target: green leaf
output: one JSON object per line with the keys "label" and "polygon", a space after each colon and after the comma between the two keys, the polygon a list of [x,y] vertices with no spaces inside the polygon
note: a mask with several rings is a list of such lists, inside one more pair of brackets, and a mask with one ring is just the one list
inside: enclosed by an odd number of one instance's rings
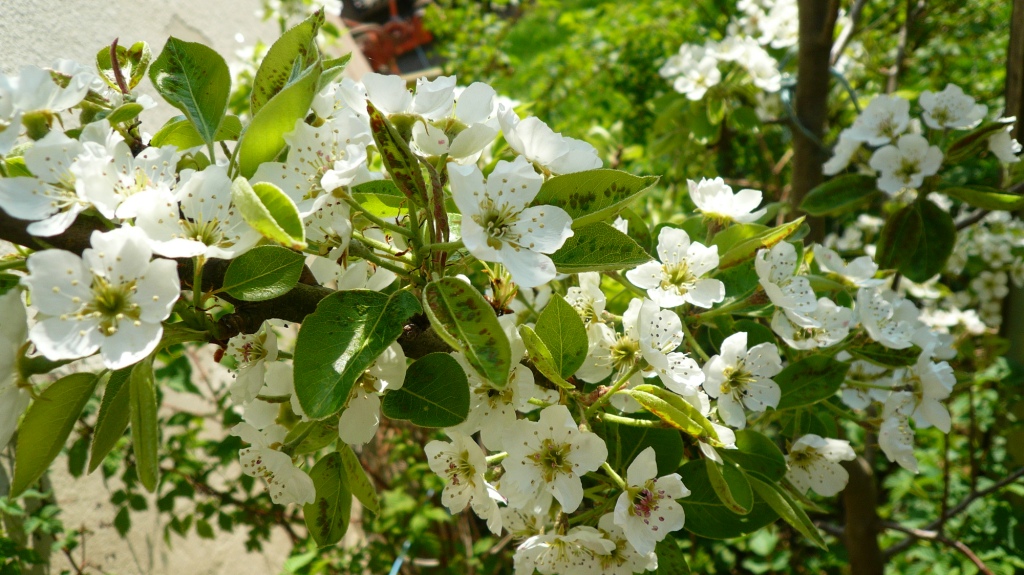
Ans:
{"label": "green leaf", "polygon": [[376,180],[361,184],[352,188],[352,197],[358,202],[365,212],[383,219],[395,218],[408,209],[408,201],[392,180]]}
{"label": "green leaf", "polygon": [[315,487],[316,495],[313,503],[304,505],[303,513],[309,534],[320,547],[332,545],[341,540],[347,530],[351,514],[352,496],[347,485],[342,455],[335,452],[326,455],[317,462],[309,473]]}
{"label": "green leaf", "polygon": [[698,459],[684,464],[678,471],[684,484],[692,492],[689,496],[678,500],[687,515],[684,529],[699,536],[715,539],[729,539],[753,532],[775,521],[779,517],[764,500],[755,496],[749,513],[742,515],[730,511],[721,501],[710,481],[705,463]]}
{"label": "green leaf", "polygon": [[297,78],[303,71],[316,64],[320,57],[316,41],[318,32],[324,21],[324,13],[322,9],[313,13],[304,21],[288,30],[278,38],[268,50],[254,78],[250,98],[250,115],[254,117],[266,103]]}
{"label": "green leaf", "polygon": [[653,447],[659,476],[666,475],[678,469],[684,453],[682,437],[678,430],[641,427],[611,423],[606,421],[604,425],[606,426],[609,450],[609,462],[617,469],[627,469],[638,454],[648,447]]}
{"label": "green leaf", "polygon": [[[166,122],[151,139],[150,146],[157,147],[172,145],[176,146],[179,150],[183,150],[203,145],[204,141],[190,121],[186,118],[179,115]],[[237,140],[242,130],[241,122],[237,116],[231,115],[225,115],[215,135],[214,141],[228,141]]]}
{"label": "green leaf", "polygon": [[741,515],[747,515],[753,507],[753,493],[744,473],[729,462],[721,465],[710,459],[705,459],[708,477],[710,483],[723,505],[732,512]]}
{"label": "green leaf", "polygon": [[357,456],[348,445],[341,443],[338,452],[341,456],[346,476],[346,484],[365,509],[376,515],[380,513],[380,503],[377,493]]}
{"label": "green leaf", "polygon": [[869,202],[879,194],[876,182],[876,176],[861,174],[846,174],[831,179],[817,186],[807,193],[800,206],[801,210],[813,216],[838,215],[859,207]]}
{"label": "green leaf", "polygon": [[563,379],[550,350],[544,342],[529,325],[522,325],[517,329],[526,348],[528,357],[533,364],[549,381],[566,390],[575,390],[575,386]]}
{"label": "green leaf", "polygon": [[915,364],[921,352],[920,348],[914,346],[900,350],[891,349],[875,342],[871,342],[860,346],[847,348],[850,354],[857,359],[861,359],[880,366],[897,368],[909,366]]}
{"label": "green leaf", "polygon": [[134,365],[129,380],[129,389],[132,443],[139,479],[146,490],[152,493],[156,489],[159,477],[159,425],[157,417],[157,400],[153,369],[152,356]]}
{"label": "green leaf", "polygon": [[468,362],[479,375],[500,389],[507,384],[512,363],[510,344],[492,307],[473,286],[454,277],[447,277],[428,284],[423,291],[423,305],[431,324],[439,336],[455,349],[464,353]]}
{"label": "green leaf", "polygon": [[[717,246],[719,254],[723,254],[733,247],[742,242],[760,235],[771,228],[767,226],[752,223],[750,224],[735,224],[728,227],[714,235],[710,245]],[[691,236],[691,241],[704,241],[699,237]],[[692,220],[687,220],[688,223]]]}
{"label": "green leaf", "polygon": [[899,269],[907,278],[915,282],[922,283],[942,272],[953,250],[956,240],[956,226],[950,214],[929,200],[923,199],[916,203],[922,223],[927,222],[927,225],[923,225],[917,246],[910,258],[903,262]]}
{"label": "green leaf", "polygon": [[383,162],[393,180],[404,195],[417,206],[427,206],[427,191],[426,186],[417,156],[411,150],[408,144],[397,129],[384,114],[379,111],[368,101],[367,106],[372,134]]}
{"label": "green leaf", "polygon": [[352,387],[370,365],[402,334],[405,323],[421,310],[416,298],[407,291],[394,292],[390,295],[366,290],[351,290],[334,293],[320,301],[315,312],[307,317],[302,324],[297,338],[294,357],[295,392],[304,411],[312,419],[322,419],[334,414],[346,404]]}
{"label": "green leaf", "polygon": [[130,408],[129,399],[130,395],[128,382],[132,369],[126,368],[112,373],[108,380],[98,412],[91,448],[91,453],[88,468],[89,474],[94,471],[122,437],[128,425]]}
{"label": "green leaf", "polygon": [[974,156],[986,149],[989,138],[997,132],[1001,131],[1014,122],[1014,118],[1003,118],[990,122],[985,122],[970,132],[953,142],[946,151],[945,156],[946,163],[953,164]]}
{"label": "green leaf", "polygon": [[267,238],[294,250],[303,250],[306,246],[303,223],[295,204],[279,187],[263,181],[252,186],[244,177],[237,177],[231,187],[232,200],[247,223]]}
{"label": "green leaf", "polygon": [[463,422],[468,415],[470,404],[470,395],[468,381],[465,371],[449,353],[436,352],[425,355],[414,362],[409,366],[403,386],[389,392],[384,396],[382,404],[382,414],[392,419],[407,420],[418,426],[436,428],[451,427]]}
{"label": "green leaf", "polygon": [[224,281],[221,290],[236,298],[246,301],[264,301],[283,295],[292,289],[297,283],[303,270],[305,258],[302,254],[279,246],[261,246],[244,253],[230,263],[225,273]]}
{"label": "green leaf", "polygon": [[77,420],[99,381],[93,373],[75,373],[58,380],[45,389],[29,407],[18,429],[17,449],[15,455],[15,469],[9,497],[17,497],[38,480],[61,451]]}
{"label": "green leaf", "polygon": [[759,478],[756,473],[752,473],[747,476],[751,486],[758,496],[765,500],[777,514],[798,531],[807,537],[814,544],[824,550],[828,549],[824,539],[803,510],[776,483],[765,478]]}
{"label": "green leaf", "polygon": [[827,399],[836,393],[844,381],[850,365],[836,360],[826,355],[812,355],[787,366],[773,378],[781,390],[781,397],[777,409],[781,410],[805,406]]}
{"label": "green leaf", "polygon": [[771,228],[738,243],[720,256],[719,269],[725,269],[735,266],[752,259],[760,249],[769,249],[795,233],[805,221],[803,217],[774,228]]}
{"label": "green leaf", "polygon": [[757,472],[774,481],[780,481],[787,471],[787,464],[783,454],[773,441],[766,436],[753,430],[746,429],[735,432],[737,449],[724,449],[719,451],[723,458],[737,464],[746,471]]}
{"label": "green leaf", "polygon": [[635,198],[658,182],[658,176],[636,176],[623,171],[608,169],[598,169],[555,176],[544,182],[532,205],[553,205],[564,209],[574,221],[572,227],[576,229],[605,220],[613,216]]}
{"label": "green leaf", "polygon": [[960,200],[978,208],[991,210],[1014,211],[1024,208],[1024,196],[1013,194],[987,186],[973,185],[961,186],[941,189],[940,192]]}
{"label": "green leaf", "polygon": [[136,118],[144,109],[142,105],[134,102],[130,102],[122,105],[115,109],[109,115],[105,116],[109,123],[113,125],[128,122]]}
{"label": "green leaf", "polygon": [[876,261],[882,269],[895,269],[902,268],[914,255],[924,227],[921,215],[914,203],[903,207],[888,219],[881,232],[877,245]]}
{"label": "green leaf", "polygon": [[568,238],[561,248],[550,256],[558,272],[574,274],[592,271],[615,271],[633,268],[652,259],[648,253],[631,238],[606,223],[598,222],[575,230],[574,236]]}
{"label": "green leaf", "polygon": [[685,558],[685,555],[679,547],[675,537],[669,537],[656,544],[655,553],[659,562],[654,575],[690,575],[691,571]]}
{"label": "green leaf", "polygon": [[695,438],[703,438],[713,445],[721,445],[717,433],[709,420],[679,395],[665,389],[647,384],[642,384],[625,392],[638,402],[643,408],[652,413],[669,425],[686,433]]}
{"label": "green leaf", "polygon": [[570,378],[583,364],[587,355],[589,342],[585,327],[578,313],[561,296],[555,294],[540,314],[536,323],[535,331],[551,353],[555,366],[562,378]]}
{"label": "green leaf", "polygon": [[261,164],[277,160],[286,145],[284,135],[293,131],[297,122],[305,118],[318,88],[318,83],[322,70],[322,64],[318,61],[304,70],[260,108],[240,138],[238,145],[238,165],[241,175],[250,178]]}
{"label": "green leaf", "polygon": [[295,440],[301,435],[305,434],[305,436],[292,452],[295,455],[314,453],[338,440],[338,429],[336,421],[328,420],[324,421],[305,421],[299,423],[289,431],[283,442],[287,444]]}
{"label": "green leaf", "polygon": [[[152,59],[151,49],[147,43],[140,41],[129,47],[118,45],[116,49],[116,57],[120,66],[121,72],[129,90],[134,89],[142,80]],[[108,46],[101,49],[96,56],[96,65],[100,76],[110,87],[119,92],[121,88],[117,83],[113,70],[110,47]]]}
{"label": "green leaf", "polygon": [[150,78],[159,93],[173,106],[181,110],[192,123],[206,144],[212,146],[218,126],[225,114],[230,93],[230,72],[223,58],[212,49],[200,43],[187,42],[171,37],[149,71]]}
{"label": "green leaf", "polygon": [[89,448],[88,436],[82,436],[75,441],[68,450],[67,457],[69,474],[78,479],[83,473],[88,456]]}

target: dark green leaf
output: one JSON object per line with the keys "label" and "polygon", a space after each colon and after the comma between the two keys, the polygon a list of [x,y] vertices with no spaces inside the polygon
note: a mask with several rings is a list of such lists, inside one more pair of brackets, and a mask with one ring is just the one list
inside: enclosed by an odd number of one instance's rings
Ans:
{"label": "dark green leaf", "polygon": [[539,316],[534,329],[549,351],[562,378],[569,378],[582,366],[588,351],[588,338],[585,327],[578,313],[561,296],[555,294]]}
{"label": "dark green leaf", "polygon": [[956,229],[955,224],[950,214],[926,198],[916,203],[922,223],[927,222],[922,228],[917,246],[910,258],[902,263],[899,269],[910,280],[920,283],[925,282],[943,270],[953,250],[956,240]]}
{"label": "dark green leaf", "polygon": [[130,409],[129,399],[130,395],[128,382],[132,369],[126,368],[113,372],[110,376],[100,405],[94,430],[90,459],[88,468],[89,474],[94,471],[121,438],[128,426]]}
{"label": "dark green leaf", "polygon": [[826,355],[812,355],[787,366],[773,378],[781,390],[781,397],[777,409],[789,409],[809,405],[833,396],[839,389],[845,379],[850,364],[837,361]]}
{"label": "dark green leaf", "polygon": [[780,481],[787,471],[787,465],[784,455],[771,439],[761,433],[747,429],[735,432],[737,449],[724,449],[719,451],[724,459],[732,461],[745,470],[757,472],[775,481]]}
{"label": "dark green leaf", "polygon": [[806,536],[814,544],[822,549],[827,550],[827,546],[821,535],[806,514],[778,484],[765,478],[759,478],[756,473],[752,473],[747,476],[751,486],[758,496],[768,503],[777,514],[798,531]]}
{"label": "dark green leaf", "polygon": [[316,41],[317,34],[324,21],[324,13],[322,9],[313,13],[304,21],[288,30],[278,38],[268,50],[254,78],[250,98],[250,115],[255,116],[265,104],[289,84],[295,81],[302,72],[317,63],[320,57]]}
{"label": "dark green leaf", "polygon": [[157,417],[157,400],[152,361],[151,356],[135,365],[129,377],[131,426],[132,439],[137,471],[140,481],[147,491],[154,492],[159,478],[159,425]]}
{"label": "dark green leaf", "polygon": [[909,260],[913,258],[922,234],[923,224],[920,213],[914,203],[902,208],[891,216],[887,221],[881,232],[877,246],[876,262],[882,269],[893,269],[902,268]]}
{"label": "dark green leaf", "polygon": [[863,345],[848,348],[849,353],[857,359],[861,359],[884,367],[892,367],[896,368],[909,366],[914,364],[920,355],[921,349],[915,346],[900,350],[895,350],[874,342],[870,342]]}
{"label": "dark green leaf", "polygon": [[211,145],[227,107],[230,90],[230,72],[223,58],[212,49],[200,43],[187,42],[171,37],[149,71],[150,78],[159,93],[173,106],[182,111],[195,127],[205,143]]}
{"label": "dark green leaf", "polygon": [[614,462],[614,467],[618,469],[627,469],[636,456],[649,446],[654,448],[658,472],[658,476],[666,475],[674,472],[678,468],[683,457],[683,444],[681,435],[678,430],[643,427],[636,427],[605,422],[610,452],[609,459],[610,463]]}
{"label": "dark green leaf", "polygon": [[1008,193],[1002,190],[985,186],[975,185],[967,185],[942,189],[940,192],[965,202],[974,207],[991,210],[1014,211],[1024,208],[1024,196]]}
{"label": "dark green leaf", "polygon": [[234,297],[246,301],[263,301],[283,295],[292,289],[298,281],[304,266],[304,256],[300,253],[278,246],[261,246],[244,253],[230,263],[225,273],[222,290]]}
{"label": "dark green leaf", "polygon": [[964,159],[974,156],[986,149],[989,138],[997,132],[1006,129],[1007,125],[1012,124],[1015,119],[1011,118],[1003,118],[990,122],[985,122],[967,134],[954,141],[948,148],[945,154],[947,163],[957,163]]}
{"label": "dark green leaf", "polygon": [[342,456],[335,452],[326,455],[317,462],[309,473],[315,487],[316,495],[313,503],[304,505],[303,510],[306,525],[310,535],[318,545],[322,547],[334,544],[341,540],[347,530],[351,514],[352,496],[347,486]]}
{"label": "dark green leaf", "polygon": [[817,186],[806,195],[800,206],[801,210],[814,216],[837,215],[851,210],[867,203],[879,194],[876,183],[876,176],[861,174],[846,174],[831,179]]}
{"label": "dark green leaf", "polygon": [[58,380],[45,389],[29,407],[18,429],[17,449],[15,455],[14,477],[11,485],[10,496],[17,497],[38,480],[61,451],[76,422],[97,384],[97,377],[90,373],[75,373]]}
{"label": "dark green leaf", "polygon": [[699,536],[715,539],[729,539],[753,532],[775,521],[779,517],[764,500],[755,496],[749,513],[741,515],[732,512],[722,503],[709,479],[705,462],[698,460],[688,462],[678,470],[684,484],[692,493],[688,496],[678,500],[687,515],[684,529]]}
{"label": "dark green leaf", "polygon": [[679,547],[675,537],[669,537],[657,543],[655,550],[658,560],[658,565],[655,575],[689,575],[691,571],[685,558],[685,555]]}
{"label": "dark green leaf", "polygon": [[346,484],[365,509],[375,514],[380,514],[380,502],[376,491],[358,458],[349,446],[343,443],[339,447],[338,452],[341,456],[346,476]]}
{"label": "dark green leaf", "polygon": [[631,238],[606,223],[598,222],[575,230],[574,236],[568,238],[561,248],[551,255],[558,272],[576,274],[591,271],[615,271],[633,268],[652,259],[647,252]]}
{"label": "dark green leaf", "polygon": [[470,394],[466,373],[456,360],[448,353],[435,352],[426,355],[413,362],[409,367],[402,387],[389,392],[384,397],[382,404],[382,413],[392,419],[407,420],[418,426],[438,428],[454,426],[466,420],[470,405]]}
{"label": "dark green leaf", "polygon": [[635,198],[658,182],[658,176],[635,176],[623,171],[608,169],[597,169],[556,176],[548,179],[542,186],[532,205],[553,205],[564,209],[573,219],[573,228],[576,229],[605,220],[613,216]]}
{"label": "dark green leaf", "polygon": [[416,298],[407,291],[399,291],[389,295],[367,290],[353,290],[334,293],[319,303],[315,312],[307,317],[301,326],[296,343],[294,362],[295,391],[305,413],[312,419],[323,419],[337,412],[347,401],[352,387],[367,368],[400,336],[407,321],[421,310]]}
{"label": "dark green leaf", "polygon": [[89,451],[89,442],[87,436],[83,436],[74,442],[68,451],[68,468],[69,472],[73,477],[78,478],[83,474]]}
{"label": "dark green leaf", "polygon": [[325,420],[323,421],[305,421],[298,424],[286,435],[284,443],[290,443],[301,435],[306,434],[293,451],[293,455],[300,455],[314,453],[339,439],[337,421]]}
{"label": "dark green leaf", "polygon": [[504,388],[507,383],[512,363],[510,345],[493,308],[473,286],[454,277],[447,277],[428,284],[423,291],[423,303],[430,322],[439,336],[455,349],[464,353],[467,360],[477,373],[498,388]]}
{"label": "dark green leaf", "polygon": [[709,482],[725,507],[734,513],[741,515],[747,515],[753,507],[753,493],[744,473],[727,460],[722,466],[710,459],[705,459]]}

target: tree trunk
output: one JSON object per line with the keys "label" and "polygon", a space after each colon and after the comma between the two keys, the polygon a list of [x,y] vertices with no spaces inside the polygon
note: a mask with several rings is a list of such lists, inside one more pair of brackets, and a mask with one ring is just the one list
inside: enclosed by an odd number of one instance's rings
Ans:
{"label": "tree trunk", "polygon": [[849,481],[842,495],[846,517],[844,536],[850,563],[850,573],[858,575],[883,575],[885,563],[878,542],[878,518],[876,510],[877,497],[874,474],[868,461],[860,456],[856,460],[842,463],[849,474]]}
{"label": "tree trunk", "polygon": [[[798,0],[799,18],[798,79],[795,92],[795,120],[801,124],[792,130],[794,151],[791,202],[795,207],[799,205],[808,192],[823,181],[822,165],[828,158],[828,151],[821,145],[827,116],[830,81],[830,60],[838,8],[838,0]],[[821,239],[824,234],[823,224],[820,218],[808,218],[808,222],[811,227],[811,239]]]}
{"label": "tree trunk", "polygon": [[[1019,141],[1024,140],[1024,0],[1014,0],[1013,4],[1010,28],[1010,35],[1007,58],[1005,94],[1006,106],[1004,116],[1016,116],[1018,120],[1011,135]],[[1018,328],[1024,320],[1024,289],[1018,288],[1011,284],[1010,291],[1003,305],[1003,321],[1000,332],[1003,337],[1009,340],[1010,345],[1006,355],[1011,359],[1024,364],[1024,331]]]}

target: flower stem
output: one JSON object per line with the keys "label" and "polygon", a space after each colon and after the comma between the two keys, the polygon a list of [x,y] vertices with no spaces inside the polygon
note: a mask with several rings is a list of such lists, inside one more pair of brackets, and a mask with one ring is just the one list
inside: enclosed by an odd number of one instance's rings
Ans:
{"label": "flower stem", "polygon": [[486,457],[485,460],[488,466],[496,464],[500,462],[508,456],[508,452],[501,452]]}
{"label": "flower stem", "polygon": [[202,292],[202,273],[205,262],[205,258],[203,255],[195,256],[194,265],[193,296],[193,307],[198,310],[202,308],[203,293]]}
{"label": "flower stem", "polygon": [[603,462],[601,468],[615,483],[620,489],[625,490],[627,486],[625,482],[611,467],[607,462]]}
{"label": "flower stem", "polygon": [[342,199],[353,209],[361,214],[368,220],[377,226],[393,233],[401,235],[405,237],[410,237],[411,233],[407,228],[390,223],[383,219],[369,212],[360,204],[349,196],[344,196]]}
{"label": "flower stem", "polygon": [[420,250],[424,255],[432,251],[443,251],[450,252],[455,251],[464,247],[463,239],[460,239],[455,241],[434,243],[423,246]]}
{"label": "flower stem", "polygon": [[699,344],[690,331],[685,321],[681,321],[682,330],[686,340],[701,359],[705,362],[709,361],[709,357]]}
{"label": "flower stem", "polygon": [[621,284],[631,292],[641,298],[646,298],[647,296],[645,291],[633,285],[620,274],[617,272],[608,272],[606,275]]}
{"label": "flower stem", "polygon": [[0,261],[0,271],[3,271],[11,269],[17,269],[22,270],[26,269],[26,260],[19,257],[15,257],[10,259],[6,261]]}
{"label": "flower stem", "polygon": [[627,426],[643,428],[666,428],[666,426],[661,420],[653,420],[639,419],[617,415],[609,413],[603,413],[599,416],[603,421]]}
{"label": "flower stem", "polygon": [[632,376],[641,370],[639,364],[636,364],[617,381],[589,407],[585,411],[584,416],[588,417],[592,415],[601,407],[608,403],[613,394],[617,392],[626,385]]}

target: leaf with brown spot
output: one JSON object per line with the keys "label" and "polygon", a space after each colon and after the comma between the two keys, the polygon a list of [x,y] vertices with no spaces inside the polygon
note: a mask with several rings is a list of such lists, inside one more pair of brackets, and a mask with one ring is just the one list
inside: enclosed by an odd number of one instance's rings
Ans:
{"label": "leaf with brown spot", "polygon": [[313,503],[304,505],[303,512],[306,525],[310,535],[320,547],[332,545],[341,540],[347,530],[351,514],[352,496],[347,484],[343,458],[339,453],[333,452],[320,459],[309,473],[315,488],[316,494]]}
{"label": "leaf with brown spot", "polygon": [[464,353],[470,365],[483,377],[499,388],[503,388],[507,383],[512,363],[510,344],[493,309],[483,297],[472,285],[453,277],[447,277],[427,285],[423,291],[423,306],[430,322],[439,336],[455,349]]}

